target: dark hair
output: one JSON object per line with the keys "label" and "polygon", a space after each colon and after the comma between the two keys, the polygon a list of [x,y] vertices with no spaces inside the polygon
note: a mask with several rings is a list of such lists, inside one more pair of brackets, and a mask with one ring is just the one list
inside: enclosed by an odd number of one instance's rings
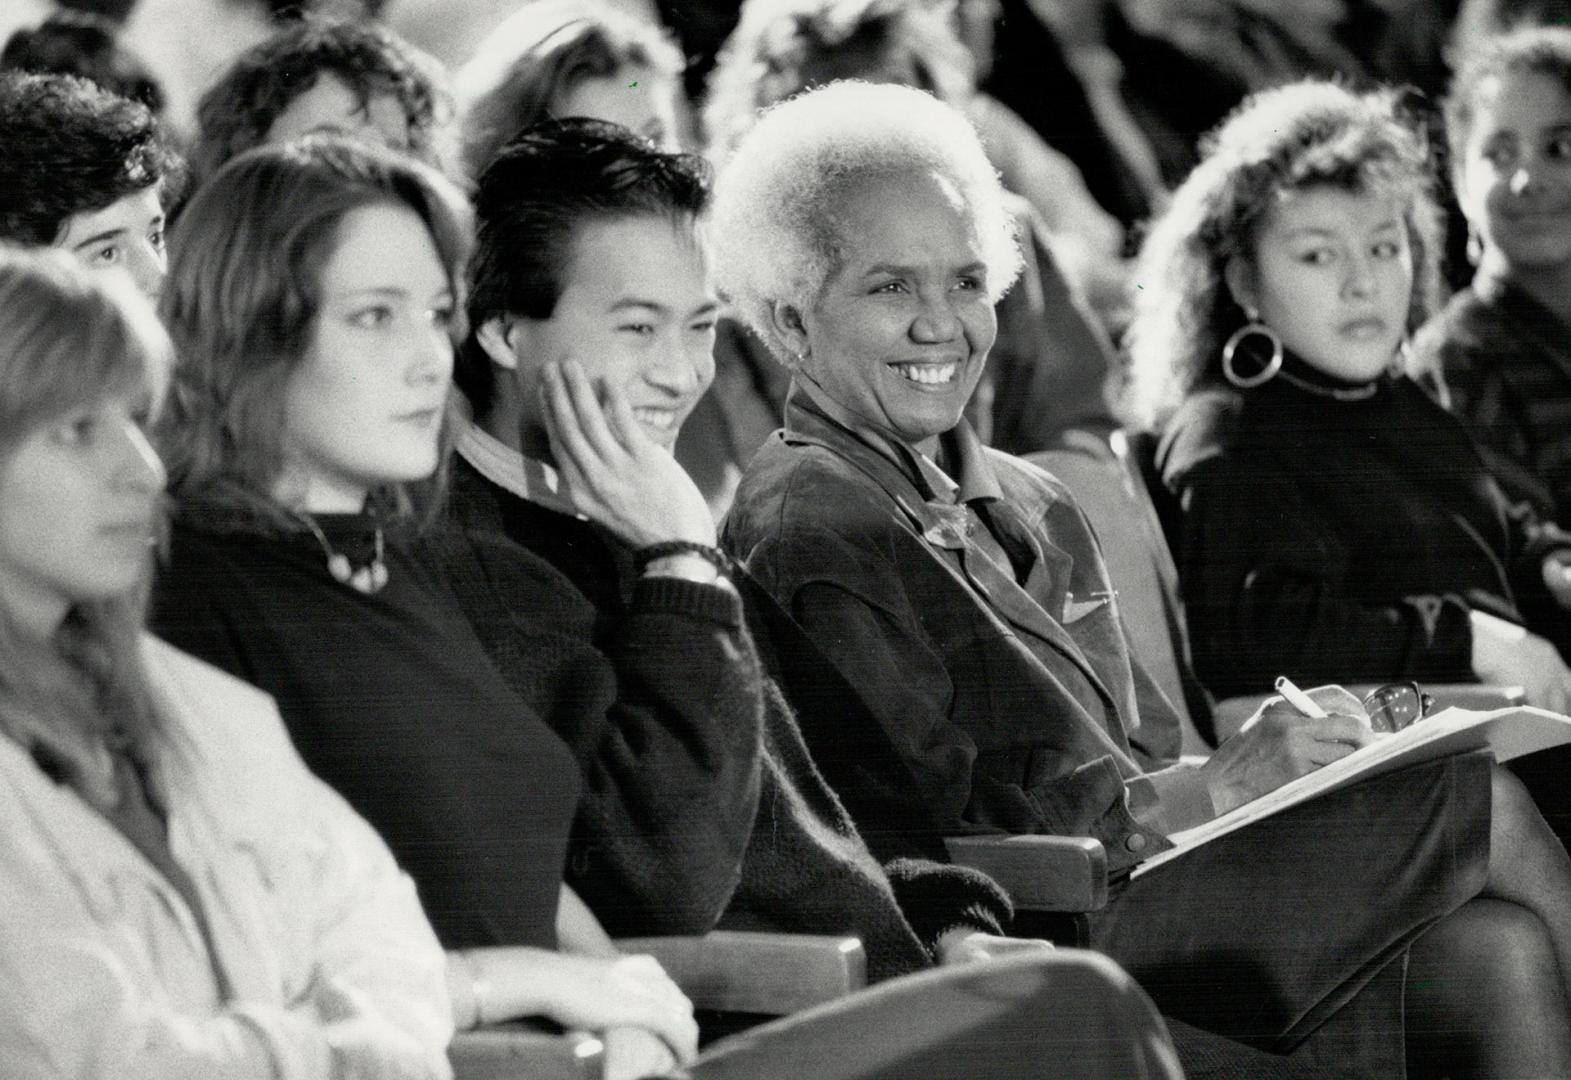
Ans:
{"label": "dark hair", "polygon": [[899,57],[910,61],[915,87],[957,106],[971,93],[974,76],[972,59],[947,18],[921,0],[756,0],[744,5],[741,21],[722,48],[709,79],[704,121],[713,160],[723,160],[753,124],[760,110],[814,86],[842,78],[870,79],[884,60]]}
{"label": "dark hair", "polygon": [[116,95],[76,76],[0,72],[0,239],[35,245],[54,244],[71,215],[101,210],[127,196],[164,182],[163,197],[166,204],[177,194],[184,176],[183,163],[167,142],[148,107]]}
{"label": "dark hair", "polygon": [[651,215],[685,221],[696,218],[707,206],[710,190],[708,165],[696,155],[663,152],[621,126],[577,117],[534,125],[509,142],[480,177],[476,194],[477,242],[470,268],[469,335],[457,358],[456,379],[480,418],[490,409],[495,388],[491,361],[474,337],[488,319],[507,315],[549,319],[565,286],[563,278],[578,230],[589,222]]}
{"label": "dark hair", "polygon": [[66,9],[54,12],[37,27],[16,30],[0,52],[0,70],[13,70],[39,74],[67,74],[80,76],[106,90],[145,105],[155,115],[164,110],[165,98],[162,88],[141,59],[119,42],[116,23],[99,15]]}
{"label": "dark hair", "polygon": [[476,178],[512,135],[551,117],[551,108],[583,80],[615,76],[627,67],[648,67],[674,82],[683,67],[681,54],[659,27],[579,0],[557,3],[540,0],[521,9],[494,30],[455,77],[462,118],[461,161],[466,175]]}
{"label": "dark hair", "polygon": [[440,66],[431,58],[380,26],[351,21],[307,18],[242,53],[214,85],[204,93],[198,105],[198,135],[191,152],[192,169],[203,180],[232,158],[263,142],[278,117],[326,73],[341,79],[363,108],[378,94],[395,97],[408,123],[411,153],[429,165],[440,165],[439,129],[448,117],[449,105]]}
{"label": "dark hair", "polygon": [[[339,223],[355,209],[385,204],[409,208],[424,222],[460,304],[463,268],[469,252],[469,211],[461,192],[436,170],[382,147],[346,138],[315,136],[281,146],[258,147],[231,162],[199,189],[178,220],[170,238],[170,271],[159,306],[179,358],[172,401],[159,430],[174,493],[180,498],[223,504],[263,521],[285,522],[288,514],[272,502],[272,486],[284,467],[282,439],[285,385],[307,356],[319,308],[322,271],[339,241]],[[378,507],[412,520],[428,509],[418,491],[373,492]]]}
{"label": "dark hair", "polygon": [[1544,74],[1571,94],[1571,27],[1538,27],[1518,30],[1487,40],[1465,58],[1451,85],[1444,104],[1448,140],[1454,163],[1459,167],[1474,118],[1475,99],[1480,85],[1488,79],[1510,72]]}
{"label": "dark hair", "polygon": [[1249,320],[1226,284],[1226,267],[1235,258],[1252,259],[1259,226],[1281,194],[1325,187],[1357,193],[1386,193],[1405,202],[1404,222],[1413,254],[1413,282],[1406,327],[1412,333],[1432,314],[1439,301],[1439,214],[1424,133],[1393,91],[1358,93],[1336,83],[1307,80],[1253,94],[1203,143],[1204,158],[1173,194],[1166,211],[1152,224],[1137,263],[1135,313],[1125,343],[1130,359],[1124,404],[1128,418],[1148,430],[1159,430],[1195,386],[1220,378],[1220,355],[1224,339]]}

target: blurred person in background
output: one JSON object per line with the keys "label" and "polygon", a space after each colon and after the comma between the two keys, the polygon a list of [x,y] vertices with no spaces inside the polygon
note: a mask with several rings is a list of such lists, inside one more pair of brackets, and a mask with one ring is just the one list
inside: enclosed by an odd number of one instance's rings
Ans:
{"label": "blurred person in background", "polygon": [[1531,501],[1540,514],[1571,526],[1571,26],[1525,30],[1485,42],[1457,76],[1446,107],[1454,186],[1468,227],[1474,277],[1414,339],[1413,370],[1436,381],[1445,402],[1478,441],[1495,476],[1512,497]]}
{"label": "blurred person in background", "polygon": [[67,9],[56,12],[37,26],[18,29],[0,51],[0,70],[78,75],[111,92],[143,104],[158,118],[164,106],[164,94],[159,82],[146,65],[119,40],[119,26],[102,16]]}
{"label": "blurred person in background", "polygon": [[589,0],[536,0],[521,7],[492,31],[454,77],[461,129],[461,162],[465,175],[476,180],[501,147],[518,132],[548,118],[585,117],[622,125],[666,151],[680,148],[691,120],[681,95],[682,56],[670,39],[656,26],[616,12]]}
{"label": "blurred person in background", "polygon": [[74,76],[0,72],[0,223],[0,240],[23,244],[60,246],[91,268],[128,274],[142,292],[156,296],[166,271],[164,228],[166,209],[184,188],[184,165],[148,108]]}
{"label": "blurred person in background", "polygon": [[239,55],[203,94],[198,109],[198,131],[191,149],[191,166],[199,183],[232,158],[256,145],[282,142],[312,133],[346,133],[369,139],[441,168],[447,161],[451,106],[444,74],[434,61],[378,25],[360,20],[307,18],[283,29]]}

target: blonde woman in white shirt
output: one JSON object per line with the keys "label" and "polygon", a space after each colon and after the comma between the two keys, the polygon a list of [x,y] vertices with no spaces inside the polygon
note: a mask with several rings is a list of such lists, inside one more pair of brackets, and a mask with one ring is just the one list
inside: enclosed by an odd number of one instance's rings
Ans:
{"label": "blonde woman in white shirt", "polygon": [[452,1030],[444,955],[427,924],[413,888],[370,827],[302,767],[268,697],[142,633],[142,601],[165,476],[143,433],[166,383],[170,348],[152,312],[125,282],[91,277],[57,253],[0,251],[0,821],[0,984],[0,1073],[10,1079],[85,1078],[371,1077],[418,1080],[448,1076],[445,1048]]}

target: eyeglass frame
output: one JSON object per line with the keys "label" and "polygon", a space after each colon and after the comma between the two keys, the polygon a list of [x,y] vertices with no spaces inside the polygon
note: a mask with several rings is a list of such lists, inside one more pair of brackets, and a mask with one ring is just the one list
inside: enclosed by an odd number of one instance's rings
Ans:
{"label": "eyeglass frame", "polygon": [[[1363,697],[1361,703],[1370,717],[1371,726],[1376,732],[1396,733],[1426,718],[1434,703],[1433,697],[1424,691],[1416,681],[1401,681],[1382,685]],[[1377,699],[1397,693],[1410,695],[1417,706],[1417,714],[1405,722],[1399,723],[1391,705]]]}

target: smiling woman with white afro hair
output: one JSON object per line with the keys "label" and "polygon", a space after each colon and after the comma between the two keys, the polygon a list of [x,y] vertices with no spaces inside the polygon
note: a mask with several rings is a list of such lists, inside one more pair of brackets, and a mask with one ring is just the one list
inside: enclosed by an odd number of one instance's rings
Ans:
{"label": "smiling woman with white afro hair", "polygon": [[792,366],[796,359],[774,330],[770,312],[776,302],[809,310],[839,264],[842,243],[837,228],[837,207],[861,184],[917,172],[935,173],[953,185],[967,209],[987,268],[987,289],[996,302],[1021,272],[1021,256],[1003,190],[974,129],[962,113],[920,90],[843,80],[804,93],[769,108],[742,140],[717,180],[710,232],[716,285],[782,363]]}

